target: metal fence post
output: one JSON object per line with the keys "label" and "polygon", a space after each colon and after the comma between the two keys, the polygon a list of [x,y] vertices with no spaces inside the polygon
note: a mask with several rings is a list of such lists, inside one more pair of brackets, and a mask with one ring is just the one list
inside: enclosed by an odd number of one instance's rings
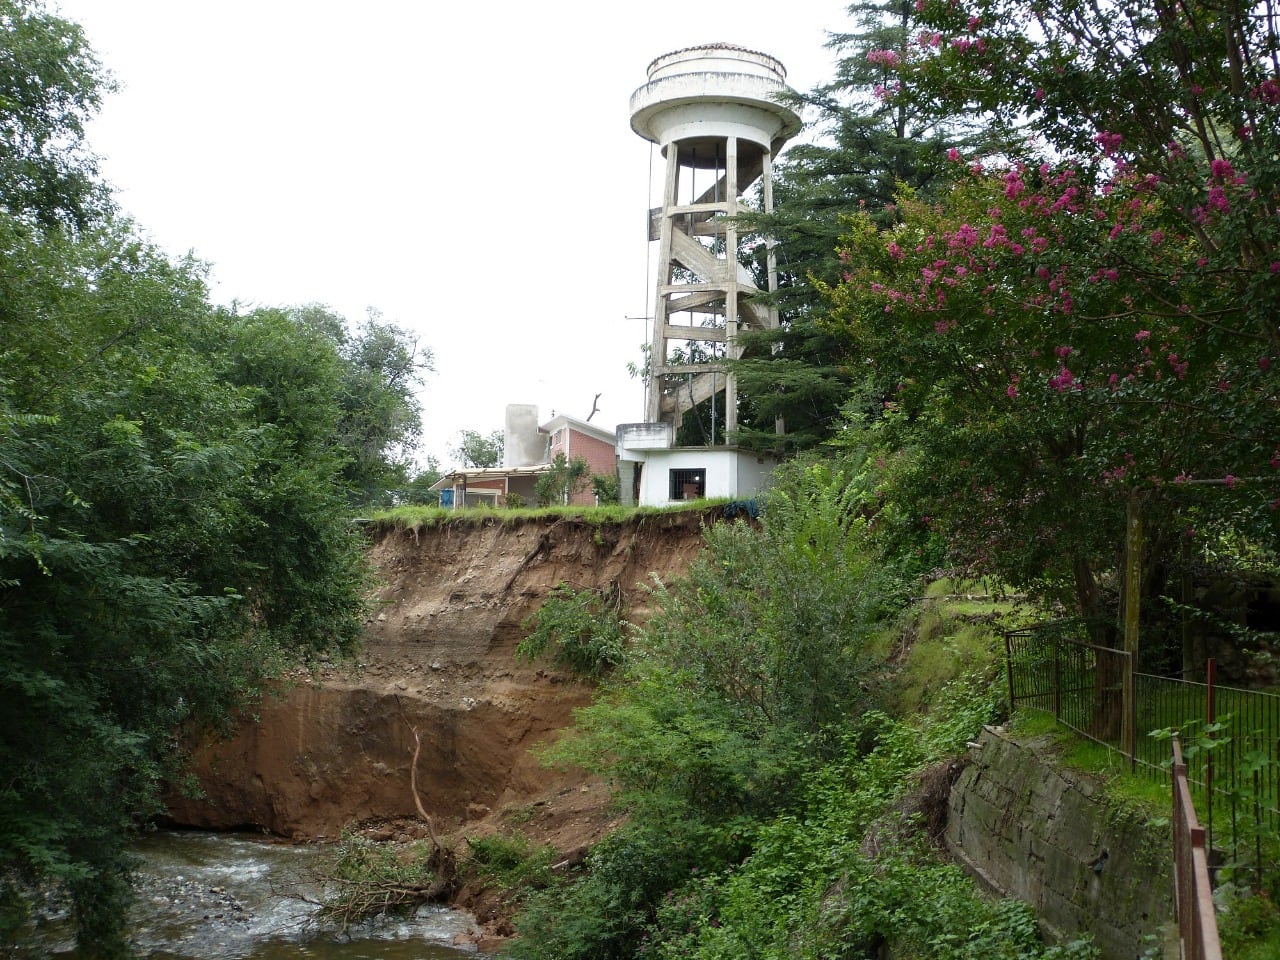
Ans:
{"label": "metal fence post", "polygon": [[[1208,748],[1205,752],[1206,759],[1205,768],[1205,792],[1207,808],[1207,833],[1209,848],[1212,849],[1214,841],[1214,788],[1213,751]],[[1208,658],[1206,665],[1206,726],[1205,737],[1209,740],[1213,735],[1209,730],[1216,722],[1216,662],[1214,658]]]}
{"label": "metal fence post", "polygon": [[1016,700],[1014,682],[1013,651],[1013,643],[1012,632],[1005,632],[1006,666],[1009,696],[1009,707],[1011,715],[1016,708]]}
{"label": "metal fence post", "polygon": [[1053,694],[1054,716],[1057,721],[1061,721],[1061,698],[1062,694],[1061,673],[1061,645],[1056,637],[1053,640],[1054,667],[1053,680]]}
{"label": "metal fence post", "polygon": [[1127,655],[1124,662],[1122,698],[1122,741],[1124,754],[1129,760],[1131,770],[1136,767],[1136,710],[1133,672],[1136,668],[1139,645],[1139,626],[1143,537],[1143,527],[1140,504],[1136,493],[1128,500],[1126,523],[1124,606],[1124,648]]}

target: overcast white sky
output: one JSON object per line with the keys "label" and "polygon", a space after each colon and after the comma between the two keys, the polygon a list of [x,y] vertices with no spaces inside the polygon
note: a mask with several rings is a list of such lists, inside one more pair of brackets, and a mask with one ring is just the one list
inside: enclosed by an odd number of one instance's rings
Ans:
{"label": "overcast white sky", "polygon": [[726,42],[769,53],[784,62],[791,86],[804,90],[833,76],[835,55],[824,47],[828,31],[847,30],[846,0],[657,0],[630,2],[364,0],[50,0],[50,6],[81,25],[119,85],[88,133],[122,206],[154,241],[174,255],[192,251],[211,265],[212,298],[252,306],[324,303],[356,322],[371,308],[415,334],[436,359],[423,394],[425,429],[421,455],[434,454],[446,465],[460,429],[500,430],[506,403],[536,403],[544,421],[555,412],[587,417],[595,393],[602,393],[593,423],[606,428],[643,419],[642,388],[624,369],[638,358],[651,286],[645,269],[650,147],[630,130],[628,102],[654,56],[699,43]]}

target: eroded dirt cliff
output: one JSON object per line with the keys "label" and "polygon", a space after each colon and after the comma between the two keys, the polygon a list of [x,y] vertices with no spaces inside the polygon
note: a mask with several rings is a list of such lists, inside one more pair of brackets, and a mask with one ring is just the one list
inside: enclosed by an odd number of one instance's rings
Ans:
{"label": "eroded dirt cliff", "polygon": [[246,718],[230,738],[197,749],[195,772],[205,794],[200,800],[174,797],[170,813],[178,824],[212,828],[255,827],[290,838],[336,837],[347,824],[415,818],[410,776],[416,732],[422,746],[417,768],[418,793],[438,830],[474,835],[501,828],[504,822],[538,823],[540,837],[571,853],[610,827],[601,786],[578,774],[546,769],[530,751],[538,743],[553,740],[572,720],[572,710],[589,702],[590,690],[544,664],[527,664],[514,657],[523,621],[562,580],[577,588],[618,586],[633,613],[644,614],[645,583],[681,574],[701,547],[701,524],[712,517],[693,512],[642,518],[604,528],[569,519],[474,525],[451,524],[422,531],[383,531],[373,535],[370,550],[383,582],[358,662],[297,683],[260,705],[257,719]]}

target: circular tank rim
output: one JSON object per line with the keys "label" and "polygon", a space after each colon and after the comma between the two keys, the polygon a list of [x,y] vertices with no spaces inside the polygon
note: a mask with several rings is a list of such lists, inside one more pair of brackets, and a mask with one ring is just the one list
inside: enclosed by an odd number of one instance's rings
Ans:
{"label": "circular tank rim", "polygon": [[775,69],[781,81],[785,82],[787,72],[783,63],[775,57],[767,53],[738,45],[726,43],[705,43],[682,48],[659,55],[650,62],[646,69],[646,76],[651,75],[660,62],[669,61],[674,58],[683,59],[695,59],[684,55],[700,51],[728,51],[750,55],[763,65]]}
{"label": "circular tank rim", "polygon": [[[696,92],[676,92],[697,74],[683,74],[647,83],[633,92],[630,102],[631,112],[630,125],[636,134],[649,141],[659,144],[659,138],[652,133],[652,119],[667,109],[703,102],[747,107],[769,114],[780,122],[779,130],[772,137],[786,140],[798,133],[804,124],[801,118],[794,110],[762,93],[758,94],[732,89],[733,85],[714,83],[705,85]],[[715,71],[705,74],[715,80],[746,81],[757,88],[770,87],[772,93],[780,93],[788,89],[785,84],[779,84],[753,74],[731,74]],[[667,97],[662,95],[661,87],[674,88]],[[714,86],[727,86],[728,90],[717,90]]]}

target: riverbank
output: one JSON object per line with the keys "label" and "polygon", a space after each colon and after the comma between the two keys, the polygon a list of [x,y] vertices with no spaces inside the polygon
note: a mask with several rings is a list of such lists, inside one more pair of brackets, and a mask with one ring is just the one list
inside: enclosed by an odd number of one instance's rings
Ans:
{"label": "riverbank", "polygon": [[[202,796],[171,795],[169,812],[175,825],[206,829],[263,831],[298,842],[333,841],[353,825],[372,838],[404,842],[427,836],[419,802],[437,836],[464,855],[468,840],[518,833],[534,848],[553,848],[557,862],[578,862],[588,847],[617,827],[605,786],[582,773],[543,767],[535,751],[572,724],[575,710],[591,702],[592,689],[546,663],[524,663],[514,651],[525,634],[522,624],[554,587],[566,582],[576,589],[617,590],[630,617],[645,618],[652,582],[679,577],[703,545],[702,526],[720,519],[717,511],[686,511],[601,524],[566,517],[511,521],[498,514],[477,523],[447,523],[427,529],[371,529],[370,555],[381,581],[357,660],[298,677],[245,718],[227,739],[196,745],[194,771]],[[457,904],[477,917],[477,946],[489,950],[511,931],[504,906],[492,892],[466,885],[457,891]]]}
{"label": "riverbank", "polygon": [[[261,836],[183,831],[157,831],[144,836],[133,849],[139,860],[135,901],[129,912],[130,942],[139,956],[168,960],[278,960],[307,957],[313,960],[341,960],[369,955],[369,943],[376,943],[379,960],[454,960],[475,954],[483,933],[469,913],[439,905],[423,905],[411,916],[353,928],[341,934],[318,924],[315,918],[318,896],[315,880],[330,849],[327,845],[273,842]],[[65,960],[78,958],[66,900],[49,891],[39,902],[27,949],[17,955],[24,960],[50,955]]]}

